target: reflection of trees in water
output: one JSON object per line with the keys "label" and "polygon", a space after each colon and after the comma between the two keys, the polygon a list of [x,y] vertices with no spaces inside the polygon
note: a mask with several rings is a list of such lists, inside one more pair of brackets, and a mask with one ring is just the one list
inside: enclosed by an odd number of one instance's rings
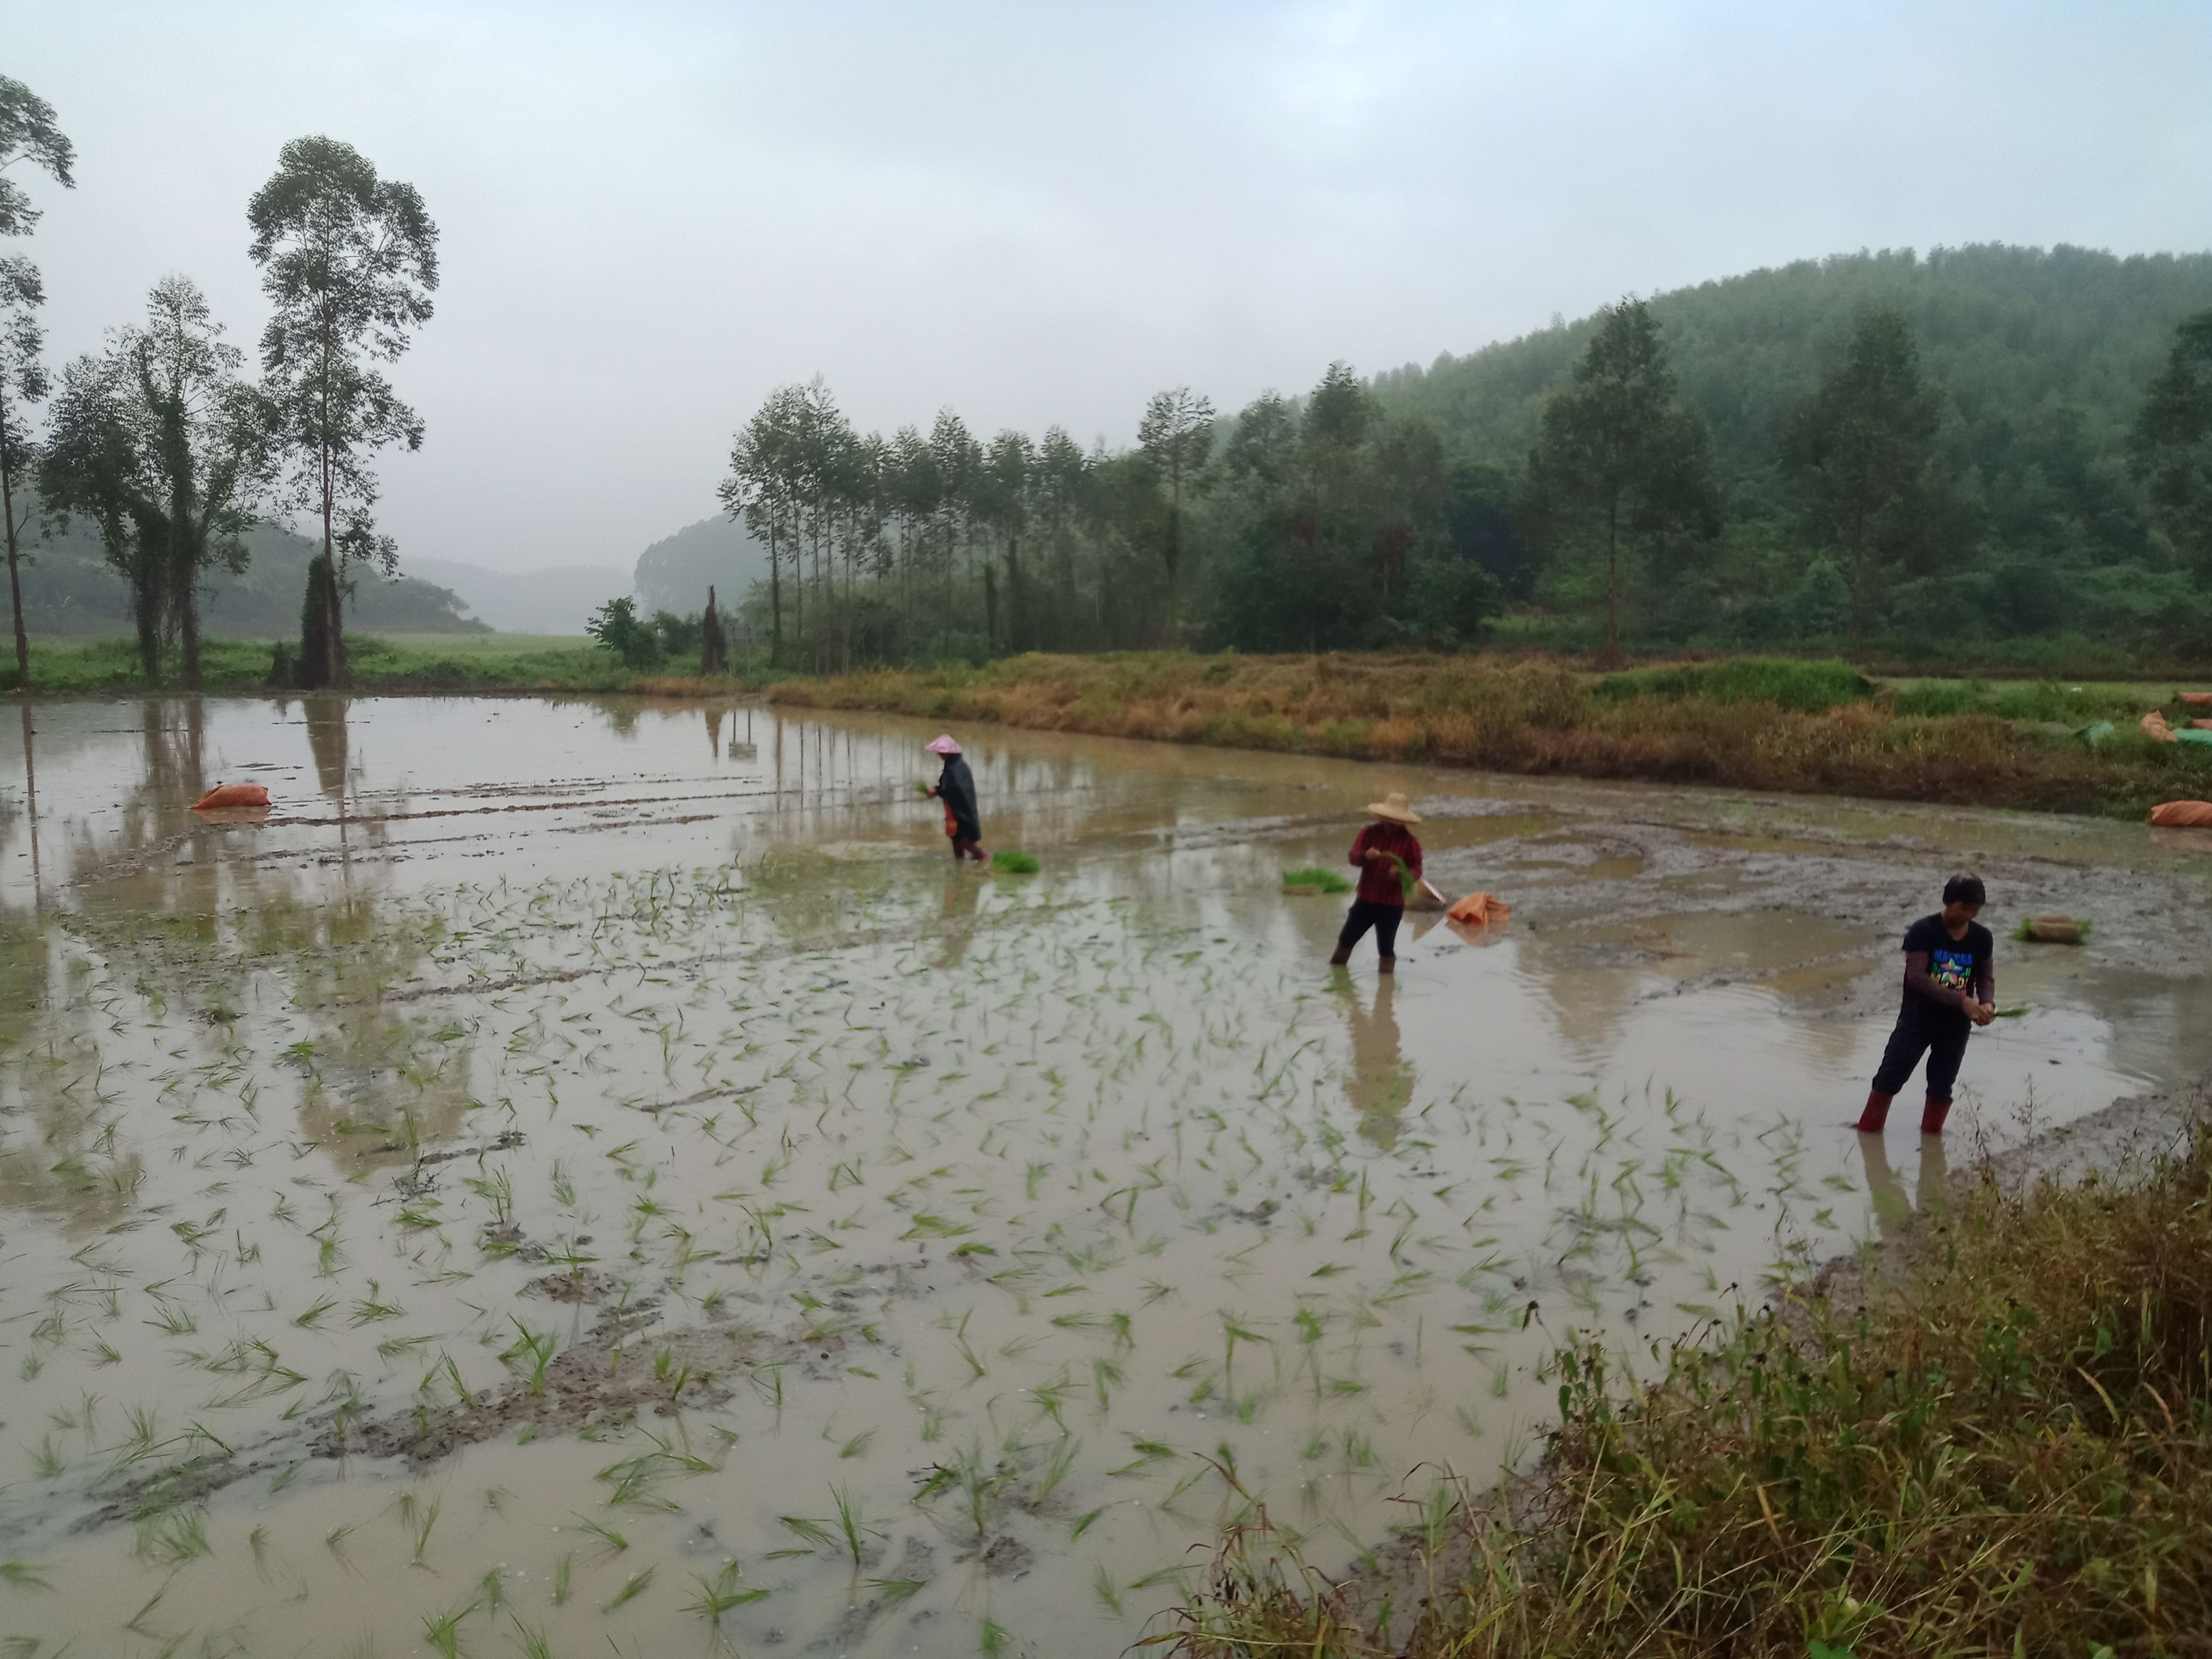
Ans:
{"label": "reflection of trees in water", "polygon": [[123,1114],[117,1077],[106,1074],[99,1036],[108,1019],[82,958],[64,948],[64,937],[35,914],[0,918],[0,1212],[26,1208],[58,1213],[73,1231],[104,1229],[123,1218],[138,1184],[143,1168],[137,1151],[118,1146],[117,1121]]}
{"label": "reflection of trees in water", "polygon": [[1413,1069],[1404,1059],[1400,1030],[1395,1015],[1395,977],[1378,975],[1371,1008],[1363,1006],[1357,988],[1350,991],[1347,1000],[1352,1044],[1352,1069],[1345,1082],[1347,1097],[1360,1116],[1359,1133],[1385,1151],[1395,1146],[1415,1079]]}
{"label": "reflection of trees in water", "polygon": [[320,791],[343,811],[349,779],[349,739],[347,699],[342,696],[318,696],[303,699],[302,709],[306,733]]}
{"label": "reflection of trees in water", "polygon": [[381,1000],[388,989],[417,973],[440,931],[428,918],[407,924],[371,900],[351,897],[270,915],[258,931],[257,942],[263,950],[289,950],[291,1002],[313,1030],[307,1048],[293,1050],[307,1079],[301,1100],[301,1127],[308,1137],[368,1153],[383,1147],[386,1160],[404,1161],[416,1144],[447,1140],[457,1133],[471,1106],[475,1024],[410,1015]]}
{"label": "reflection of trees in water", "polygon": [[[342,863],[333,895],[326,864],[309,872],[265,860],[258,837],[217,825],[195,825],[187,810],[202,789],[203,720],[196,699],[173,716],[157,700],[148,700],[143,713],[146,769],[112,838],[77,830],[79,869],[97,868],[181,829],[197,829],[189,851],[88,884],[64,925],[105,958],[114,978],[143,998],[151,1019],[179,1015],[202,1042],[228,1053],[239,1020],[264,1012],[290,1012],[307,1023],[303,1129],[319,1140],[336,1136],[342,1119],[392,1126],[391,1139],[431,1141],[452,1136],[469,1108],[473,1035],[409,1017],[380,1003],[384,992],[422,967],[437,932],[434,921],[395,915],[374,890],[358,887],[349,859]],[[319,786],[342,811],[353,785],[345,698],[307,699],[305,726]],[[264,1081],[283,1056],[270,1052],[256,1057]],[[337,825],[342,855],[349,826]]]}

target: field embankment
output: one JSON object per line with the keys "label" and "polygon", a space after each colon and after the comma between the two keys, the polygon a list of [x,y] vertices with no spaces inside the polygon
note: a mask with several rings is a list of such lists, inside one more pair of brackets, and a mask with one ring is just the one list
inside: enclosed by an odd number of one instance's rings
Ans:
{"label": "field embankment", "polygon": [[[581,637],[496,634],[396,635],[349,635],[348,653],[354,691],[362,694],[533,692],[638,692],[657,695],[728,695],[745,689],[735,678],[710,680],[631,669],[592,641]],[[134,644],[125,638],[37,639],[31,647],[31,690],[47,696],[143,694],[147,689]],[[271,641],[210,637],[203,645],[203,690],[211,693],[253,695],[284,690],[268,684],[275,648]],[[0,691],[17,689],[12,660],[0,672]]]}
{"label": "field embankment", "polygon": [[2199,1130],[2194,1147],[2131,1181],[2007,1191],[1993,1181],[1964,1185],[1862,1285],[1844,1274],[1832,1296],[1799,1289],[1771,1310],[1671,1349],[1652,1387],[1627,1385],[1601,1348],[1570,1340],[1553,1361],[1562,1413],[1538,1480],[1507,1497],[1455,1505],[1447,1486],[1401,1528],[1390,1575],[1341,1589],[1306,1569],[1288,1541],[1261,1527],[1230,1535],[1206,1592],[1185,1608],[1176,1651],[1189,1659],[1315,1652],[1340,1659],[1760,1656],[1850,1659],[1954,1659],[1993,1654],[2203,1655],[2212,1644],[2212,1146]]}
{"label": "field embankment", "polygon": [[[1410,655],[1256,657],[1161,653],[1093,657],[1021,656],[983,666],[884,671],[769,684],[770,700],[789,705],[882,710],[951,721],[987,720],[1046,730],[1491,769],[2130,816],[2162,799],[2212,793],[2212,746],[2150,742],[2136,726],[2144,711],[2172,701],[2172,688],[1930,682],[1878,685],[1843,664],[1742,659],[1594,677],[1563,663],[1517,658]],[[2115,726],[2092,743],[2075,732],[2105,720]]]}

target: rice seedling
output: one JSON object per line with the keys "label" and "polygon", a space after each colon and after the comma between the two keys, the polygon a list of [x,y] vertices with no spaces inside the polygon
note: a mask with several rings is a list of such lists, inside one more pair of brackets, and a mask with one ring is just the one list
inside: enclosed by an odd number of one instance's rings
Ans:
{"label": "rice seedling", "polygon": [[700,1617],[714,1621],[732,1608],[765,1599],[769,1593],[765,1588],[743,1586],[740,1583],[741,1571],[738,1562],[726,1564],[712,1580],[694,1576],[699,1594],[685,1608]]}
{"label": "rice seedling", "polygon": [[457,1659],[459,1653],[459,1630],[462,1621],[476,1609],[476,1603],[471,1601],[437,1614],[424,1614],[422,1620],[424,1642],[445,1659]]}
{"label": "rice seedling", "polygon": [[612,1597],[599,1608],[602,1616],[611,1614],[642,1594],[651,1587],[655,1577],[655,1569],[650,1565],[630,1575]]}

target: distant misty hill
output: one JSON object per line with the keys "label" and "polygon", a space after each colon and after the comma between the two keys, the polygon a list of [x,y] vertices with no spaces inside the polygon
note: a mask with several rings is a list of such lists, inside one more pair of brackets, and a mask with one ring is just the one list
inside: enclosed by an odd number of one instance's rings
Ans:
{"label": "distant misty hill", "polygon": [[[38,635],[127,635],[132,627],[125,586],[104,559],[97,532],[80,518],[65,529],[27,541],[21,580],[27,630]],[[205,586],[201,626],[210,635],[262,638],[297,637],[307,567],[316,547],[302,536],[275,526],[261,526],[243,537],[251,561],[243,574],[214,570]],[[489,631],[485,623],[465,616],[465,605],[453,592],[428,581],[405,576],[392,581],[358,565],[352,568],[353,591],[346,604],[346,623],[373,633],[460,633]]]}
{"label": "distant misty hill", "polygon": [[603,605],[631,592],[630,574],[614,566],[571,566],[517,573],[497,571],[461,562],[422,558],[403,558],[403,568],[410,574],[453,592],[475,617],[495,630],[511,633],[582,635],[586,620]]}
{"label": "distant misty hill", "polygon": [[766,550],[738,523],[720,517],[698,521],[649,546],[639,557],[635,572],[635,588],[642,610],[690,614],[703,608],[710,584],[717,589],[718,605],[726,612],[734,609],[753,581],[768,578]]}

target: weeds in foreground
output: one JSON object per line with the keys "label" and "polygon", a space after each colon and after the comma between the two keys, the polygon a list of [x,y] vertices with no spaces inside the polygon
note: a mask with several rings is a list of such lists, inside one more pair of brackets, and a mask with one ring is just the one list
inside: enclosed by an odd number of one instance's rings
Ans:
{"label": "weeds in foreground", "polygon": [[1994,1654],[2201,1655],[2212,1620],[2212,1142],[2137,1183],[2007,1194],[1987,1184],[1966,1194],[1900,1263],[1881,1269],[1863,1310],[1793,1291],[1780,1307],[1659,1352],[1664,1376],[1648,1390],[1623,1387],[1614,1360],[1596,1343],[1571,1344],[1553,1359],[1562,1413],[1535,1496],[1432,1507],[1403,1533],[1392,1570],[1358,1584],[1333,1585],[1262,1521],[1226,1537],[1206,1590],[1152,1642],[1193,1659],[1278,1653],[1503,1659],[1507,1656],[1850,1654],[1855,1659],[1941,1659]]}

